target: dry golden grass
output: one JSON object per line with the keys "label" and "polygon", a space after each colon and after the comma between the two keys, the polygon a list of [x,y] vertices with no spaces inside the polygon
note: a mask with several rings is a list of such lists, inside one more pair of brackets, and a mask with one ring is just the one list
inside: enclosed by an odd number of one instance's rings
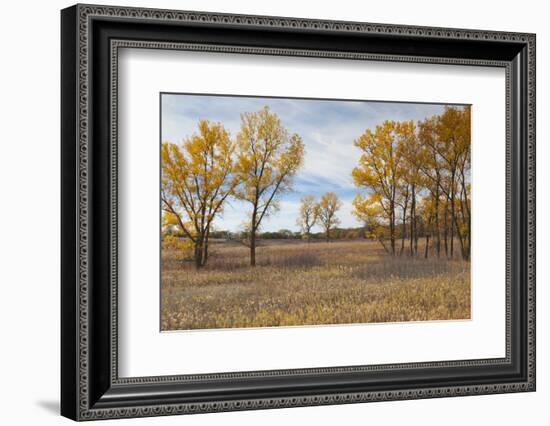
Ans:
{"label": "dry golden grass", "polygon": [[310,244],[295,241],[267,243],[257,250],[257,267],[248,267],[248,249],[242,245],[230,243],[215,244],[205,270],[195,271],[192,264],[180,261],[177,251],[164,249],[162,255],[161,322],[162,330],[168,330],[332,324],[434,320],[470,319],[470,264],[459,260],[427,259],[404,256],[393,258],[385,254],[376,242],[362,241],[315,242]]}

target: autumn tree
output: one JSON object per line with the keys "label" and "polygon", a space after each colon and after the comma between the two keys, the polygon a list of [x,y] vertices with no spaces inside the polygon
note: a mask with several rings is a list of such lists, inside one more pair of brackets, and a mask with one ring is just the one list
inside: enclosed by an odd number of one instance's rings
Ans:
{"label": "autumn tree", "polygon": [[449,184],[447,194],[450,206],[451,223],[451,258],[453,255],[453,243],[455,232],[459,240],[462,258],[468,259],[470,250],[470,197],[469,193],[470,145],[470,107],[458,108],[446,107],[444,113],[440,115],[437,131],[440,142],[440,154],[447,170]]}
{"label": "autumn tree", "polygon": [[[410,205],[408,214],[409,222],[409,251],[411,256],[418,254],[418,215],[417,211],[418,197],[425,191],[423,186],[425,182],[424,178],[420,169],[420,164],[422,160],[422,147],[420,143],[416,126],[408,125],[402,147],[405,161],[403,165],[403,174],[402,179],[407,187],[406,192],[408,198],[410,198]],[[405,221],[407,214],[405,210],[403,217],[403,227],[405,227]]]}
{"label": "autumn tree", "polygon": [[300,203],[299,217],[297,219],[297,223],[308,242],[310,242],[311,234],[311,230],[317,222],[319,214],[319,206],[314,197],[310,195],[301,198]]}
{"label": "autumn tree", "polygon": [[[430,237],[439,257],[443,240],[446,256],[453,259],[455,250],[455,238],[459,241],[462,258],[468,260],[471,246],[470,179],[470,107],[461,107],[446,107],[442,113],[422,120],[416,125],[411,121],[385,121],[373,130],[367,129],[354,143],[362,152],[358,165],[351,173],[356,185],[367,190],[370,195],[366,198],[358,197],[354,203],[354,214],[365,223],[366,218],[372,226],[374,207],[381,211],[380,226],[387,227],[390,241],[389,253],[396,254],[395,243],[398,229],[402,230],[400,254],[404,252],[405,240],[408,234],[410,255],[418,255],[419,223],[423,226],[427,244]],[[419,199],[422,203],[422,215],[417,212]]]}
{"label": "autumn tree", "polygon": [[321,198],[318,204],[318,214],[319,220],[324,230],[327,242],[331,241],[330,240],[330,231],[340,223],[340,221],[336,215],[337,211],[341,208],[342,202],[338,198],[336,194],[332,192],[326,192]]}
{"label": "autumn tree", "polygon": [[422,174],[424,187],[429,191],[431,198],[431,202],[429,206],[432,229],[432,234],[435,241],[435,247],[438,258],[441,253],[441,222],[442,218],[446,213],[442,199],[443,195],[442,188],[444,189],[444,167],[437,148],[438,140],[437,127],[438,129],[438,116],[434,115],[418,123],[418,133],[419,149],[414,159],[418,167]]}
{"label": "autumn tree", "polygon": [[[419,137],[423,145],[423,153],[420,169],[428,182],[427,186],[432,194],[434,201],[435,218],[437,225],[437,235],[439,241],[439,228],[443,228],[445,251],[450,258],[454,257],[454,246],[455,234],[458,238],[461,248],[461,254],[464,259],[469,259],[471,233],[470,224],[470,184],[469,180],[470,164],[470,107],[446,107],[443,113],[427,119],[418,124],[420,128]],[[440,216],[443,216],[443,222],[440,226]],[[439,208],[443,202],[443,209]]]}
{"label": "autumn tree", "polygon": [[383,209],[378,194],[372,193],[366,197],[359,193],[358,193],[352,201],[353,208],[352,213],[359,221],[363,223],[365,235],[368,238],[373,238],[380,242],[386,252],[390,254],[390,252],[384,240],[385,232],[385,228],[383,225]]}
{"label": "autumn tree", "polygon": [[390,240],[390,251],[393,256],[396,252],[396,234],[397,208],[400,201],[406,211],[405,197],[402,189],[409,187],[403,181],[405,160],[403,147],[414,132],[414,122],[403,122],[386,120],[381,125],[377,125],[374,131],[367,129],[359,138],[354,141],[354,145],[360,149],[362,153],[359,159],[359,165],[353,169],[352,174],[355,184],[359,187],[365,187],[379,195],[379,203],[388,221]]}
{"label": "autumn tree", "polygon": [[291,134],[286,130],[278,116],[266,106],[258,111],[241,114],[241,126],[237,138],[237,147],[236,174],[242,183],[235,193],[237,197],[250,203],[251,207],[249,222],[247,228],[250,250],[250,266],[256,266],[256,236],[263,219],[278,209],[277,196],[292,189],[292,180],[302,163],[304,154],[304,145],[300,137],[296,134]]}
{"label": "autumn tree", "polygon": [[233,154],[236,146],[230,139],[229,134],[221,124],[200,120],[198,124],[198,132],[185,139],[182,145],[164,142],[161,148],[161,201],[166,223],[179,228],[192,247],[194,261],[196,268],[201,268],[206,264],[208,256],[208,244],[213,221],[217,215],[222,213],[225,200],[232,194],[239,181],[234,172]]}

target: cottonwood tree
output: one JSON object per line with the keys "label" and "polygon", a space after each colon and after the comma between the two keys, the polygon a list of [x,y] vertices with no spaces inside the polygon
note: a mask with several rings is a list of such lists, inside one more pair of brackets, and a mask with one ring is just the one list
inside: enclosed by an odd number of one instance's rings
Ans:
{"label": "cottonwood tree", "polygon": [[297,219],[297,223],[301,230],[307,241],[310,242],[311,236],[311,230],[316,224],[318,220],[319,214],[319,206],[314,196],[309,195],[301,198],[300,203],[299,217]]}
{"label": "cottonwood tree", "polygon": [[332,192],[326,192],[320,199],[318,206],[318,217],[321,224],[325,232],[326,240],[328,243],[330,240],[330,231],[340,223],[339,219],[336,215],[337,211],[341,208],[342,202],[338,199],[337,195]]}
{"label": "cottonwood tree", "polygon": [[[409,222],[409,251],[411,256],[418,254],[418,215],[417,211],[418,197],[422,195],[425,191],[423,186],[425,182],[424,178],[420,169],[420,164],[422,160],[422,147],[420,143],[416,126],[409,124],[402,147],[405,161],[403,165],[403,174],[402,178],[408,188],[406,192],[410,199],[410,205],[408,214]],[[403,217],[403,227],[405,227],[405,220],[407,217],[406,207]]]}
{"label": "cottonwood tree", "polygon": [[235,150],[235,145],[230,139],[229,134],[221,124],[200,120],[198,124],[198,132],[184,140],[182,145],[164,142],[161,149],[161,196],[162,208],[166,217],[165,222],[175,225],[179,228],[192,247],[194,261],[197,269],[202,267],[207,263],[209,238],[214,218],[222,213],[224,202],[233,192],[239,182],[239,178],[234,173],[233,155]]}
{"label": "cottonwood tree", "polygon": [[378,194],[372,193],[365,197],[362,194],[358,193],[352,201],[353,208],[352,213],[359,221],[363,223],[365,235],[368,238],[373,238],[380,242],[386,252],[390,254],[390,252],[384,241],[385,229],[382,223],[383,219],[383,209],[380,202],[380,198]]}
{"label": "cottonwood tree", "polygon": [[[415,126],[412,122],[385,121],[373,130],[366,130],[354,143],[363,152],[358,165],[352,173],[356,185],[367,190],[370,197],[355,199],[353,212],[365,223],[372,222],[374,216],[372,212],[375,206],[380,209],[380,227],[388,229],[390,244],[389,253],[396,254],[395,243],[398,226],[401,230],[401,255],[404,251],[405,241],[408,233],[410,255],[418,255],[419,223],[428,245],[430,237],[438,257],[441,253],[443,241],[446,256],[453,259],[456,239],[460,244],[462,258],[468,261],[471,243],[470,172],[471,165],[470,148],[470,107],[446,107],[443,112],[421,121]],[[420,202],[422,213],[416,210]]]}
{"label": "cottonwood tree", "polygon": [[426,186],[430,191],[434,201],[435,220],[437,228],[437,251],[439,255],[439,234],[442,227],[446,254],[452,258],[454,254],[454,240],[456,235],[460,242],[462,259],[469,259],[471,234],[470,223],[470,180],[469,176],[470,168],[470,108],[446,107],[443,113],[427,119],[420,123],[419,137],[422,145],[422,155],[420,163],[420,170],[428,181]]}
{"label": "cottonwood tree", "polygon": [[397,214],[396,210],[399,203],[403,204],[406,211],[404,188],[408,191],[408,185],[404,185],[403,179],[405,172],[404,164],[405,160],[403,145],[407,143],[415,125],[411,122],[403,122],[386,120],[381,125],[377,125],[374,131],[367,129],[359,138],[354,141],[354,145],[362,151],[358,166],[353,169],[352,174],[356,186],[367,188],[379,195],[379,202],[388,222],[390,238],[390,251],[391,255],[396,255],[396,228]]}
{"label": "cottonwood tree", "polygon": [[470,247],[469,169],[470,165],[470,107],[460,108],[446,107],[444,113],[440,115],[437,130],[438,136],[441,143],[437,145],[440,149],[439,153],[445,165],[448,176],[448,187],[447,194],[450,207],[451,223],[451,258],[453,254],[453,243],[455,231],[459,240],[462,256],[465,260],[469,257]]}
{"label": "cottonwood tree", "polygon": [[419,150],[415,158],[416,163],[423,176],[423,185],[429,192],[431,197],[430,210],[433,237],[435,240],[436,253],[439,258],[441,252],[441,219],[446,213],[442,200],[443,194],[442,190],[443,186],[444,168],[440,157],[436,148],[438,141],[437,126],[438,128],[438,116],[434,115],[418,123],[419,131],[418,129]]}
{"label": "cottonwood tree", "polygon": [[256,236],[263,219],[278,209],[277,196],[292,189],[292,180],[303,162],[304,152],[304,145],[300,137],[296,134],[291,134],[286,130],[278,116],[267,107],[255,112],[248,112],[241,114],[241,126],[237,138],[237,157],[235,171],[242,183],[235,193],[237,197],[250,203],[251,207],[249,222],[247,228],[250,250],[250,266],[256,266]]}

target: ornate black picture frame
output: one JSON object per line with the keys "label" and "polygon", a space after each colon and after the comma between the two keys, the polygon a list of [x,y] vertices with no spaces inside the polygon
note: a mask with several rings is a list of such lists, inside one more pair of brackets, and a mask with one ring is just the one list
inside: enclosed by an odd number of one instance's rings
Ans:
{"label": "ornate black picture frame", "polygon": [[[62,336],[61,414],[75,420],[84,420],[302,406],[528,391],[535,391],[535,35],[531,34],[299,19],[85,5],[76,5],[61,12],[62,84],[61,156],[62,162],[62,263],[61,306]],[[117,276],[117,55],[120,47],[170,49],[350,59],[502,67],[506,72],[507,205],[506,222],[506,354],[505,358],[421,363],[354,366],[328,366],[324,368],[171,376],[124,378],[118,377]]]}

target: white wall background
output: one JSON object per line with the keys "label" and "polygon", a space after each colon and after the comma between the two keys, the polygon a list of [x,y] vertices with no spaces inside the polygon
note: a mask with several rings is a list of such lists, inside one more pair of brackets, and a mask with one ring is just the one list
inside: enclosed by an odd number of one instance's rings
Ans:
{"label": "white wall background", "polygon": [[[0,416],[3,424],[69,424],[68,420],[58,416],[59,392],[59,203],[59,10],[73,3],[65,1],[54,0],[46,2],[28,1],[3,3],[1,32],[0,99],[0,325]],[[550,74],[550,34],[544,2],[535,0],[513,1],[506,0],[481,2],[473,0],[449,3],[429,0],[372,2],[312,0],[308,1],[282,0],[263,2],[248,0],[210,0],[112,1],[104,0],[102,4],[121,4],[135,6],[318,18],[404,24],[533,32],[537,33],[538,159],[538,389],[536,393],[304,408],[147,419],[119,420],[119,424],[175,424],[202,425],[313,424],[320,425],[365,423],[374,424],[441,425],[465,425],[486,422],[502,425],[547,423],[550,395],[550,316],[548,312],[550,293],[546,287],[550,277],[550,251],[548,247],[550,204],[544,197],[550,183],[550,170],[545,163],[550,157],[550,150],[546,142],[550,134],[544,120],[550,113],[550,96],[547,79]]]}

